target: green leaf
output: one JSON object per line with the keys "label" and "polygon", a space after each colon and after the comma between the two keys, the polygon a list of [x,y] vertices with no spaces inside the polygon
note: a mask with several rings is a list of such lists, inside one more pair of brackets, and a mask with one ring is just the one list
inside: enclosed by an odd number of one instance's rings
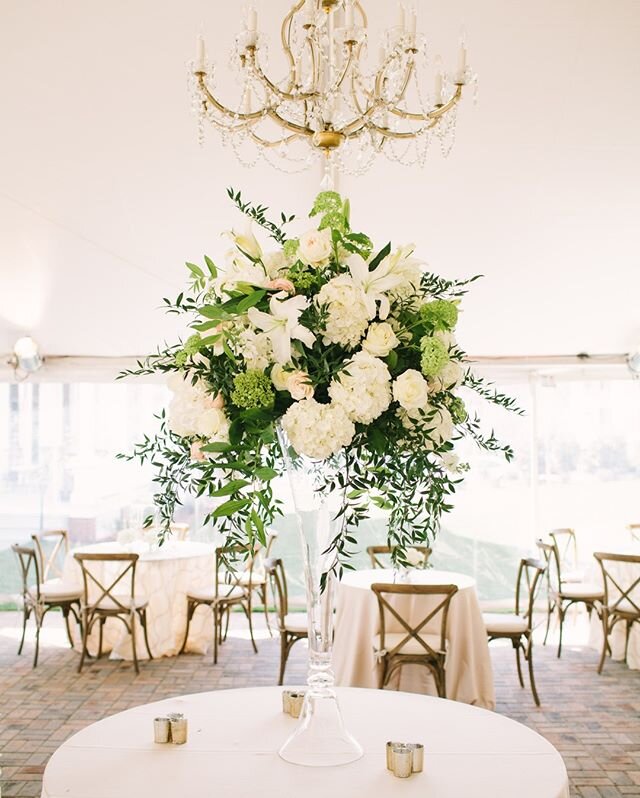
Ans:
{"label": "green leaf", "polygon": [[213,262],[209,257],[205,255],[204,258],[206,264],[209,270],[211,277],[215,279],[217,276],[218,271],[217,268]]}
{"label": "green leaf", "polygon": [[229,430],[229,439],[231,444],[236,445],[240,443],[242,439],[243,433],[243,425],[241,419],[235,419],[231,424]]}
{"label": "green leaf", "polygon": [[368,270],[371,272],[382,262],[382,260],[390,254],[391,250],[391,243],[389,242],[372,260],[369,264]]}
{"label": "green leaf", "polygon": [[250,504],[250,500],[245,498],[246,499],[233,499],[223,503],[223,504],[216,508],[212,514],[213,518],[227,517],[233,515],[246,507]]}
{"label": "green leaf", "polygon": [[262,289],[254,291],[245,298],[238,302],[237,307],[237,313],[241,314],[246,312],[250,308],[258,304],[263,299],[266,294],[266,290]]}
{"label": "green leaf", "polygon": [[185,262],[187,267],[196,279],[204,279],[205,275],[201,268],[194,264],[189,262]]}
{"label": "green leaf", "polygon": [[233,494],[250,484],[248,481],[240,479],[238,480],[232,480],[223,487],[210,493],[210,496],[215,497],[221,497]]}
{"label": "green leaf", "polygon": [[207,444],[200,447],[201,451],[205,452],[220,453],[224,453],[229,451],[233,448],[230,444],[222,442],[213,442],[208,444]]}
{"label": "green leaf", "polygon": [[278,472],[275,469],[267,467],[260,467],[255,470],[255,474],[256,478],[262,481],[269,481],[273,479],[278,476]]}

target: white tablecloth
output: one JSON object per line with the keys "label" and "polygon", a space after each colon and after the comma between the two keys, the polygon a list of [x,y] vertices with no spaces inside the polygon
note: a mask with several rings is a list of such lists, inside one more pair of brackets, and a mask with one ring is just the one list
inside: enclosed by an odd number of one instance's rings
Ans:
{"label": "white tablecloth", "polygon": [[[147,619],[150,646],[154,657],[177,655],[182,644],[186,626],[187,590],[213,587],[215,575],[215,546],[211,544],[183,541],[171,541],[158,549],[140,554],[136,569],[136,597],[144,597],[148,600]],[[108,619],[104,628],[103,651],[112,651],[112,656],[128,660],[132,659],[131,639],[122,622],[116,619]],[[67,583],[82,586],[81,567],[73,556],[74,552],[115,553],[135,550],[135,545],[127,548],[113,541],[81,547],[70,553],[65,560],[63,580]],[[197,611],[191,623],[187,651],[204,653],[212,642],[212,616],[204,611]],[[106,569],[116,575],[123,566],[119,564],[92,563],[89,567],[106,586],[110,582]],[[89,653],[96,654],[98,645],[98,624],[96,623],[89,642]],[[148,658],[141,630],[137,637],[138,658]]]}
{"label": "white tablecloth", "polygon": [[[640,574],[640,564],[608,561],[605,566],[613,574],[623,589],[627,589]],[[623,621],[619,621],[615,626],[609,639],[613,660],[622,660],[624,656],[626,625]],[[630,634],[627,663],[631,669],[640,670],[640,624],[636,623],[632,626]],[[589,645],[593,648],[602,651],[603,635],[602,623],[594,612],[591,619]],[[596,561],[589,569],[587,578],[591,582],[602,584],[602,573],[599,565]],[[630,544],[629,546],[616,548],[616,553],[640,555],[640,544]],[[632,591],[631,596],[636,603],[640,605],[640,584]],[[609,602],[615,601],[619,595],[617,591],[613,596],[609,595]]]}
{"label": "white tablecloth", "polygon": [[[307,798],[414,798],[570,798],[566,770],[562,759],[552,745],[530,729],[500,715],[451,701],[396,692],[347,689],[338,691],[345,722],[364,749],[365,756],[352,764],[326,768],[310,768],[287,764],[276,753],[297,722],[281,712],[281,688],[256,688],[191,695],[142,706],[96,723],[70,738],[51,758],[44,773],[42,798],[219,798],[287,798],[292,795]],[[386,770],[385,743],[391,739],[425,744],[424,772],[403,781]],[[153,717],[175,711],[186,713],[189,723],[189,741],[183,746],[153,744]]]}
{"label": "white tablecloth", "polygon": [[[412,571],[411,582],[422,584],[456,584],[459,591],[452,597],[447,624],[448,649],[446,665],[447,698],[492,709],[495,705],[493,677],[487,638],[473,578],[461,574],[428,569]],[[393,570],[371,569],[347,573],[338,588],[334,652],[334,670],[339,686],[378,687],[378,673],[372,640],[379,630],[379,613],[377,600],[370,588],[374,582],[391,583],[395,580]],[[414,665],[404,667],[398,675],[391,678],[390,687],[405,691],[436,694],[433,679],[426,668]],[[401,603],[394,603],[414,624],[423,619],[437,600],[427,597],[403,598]],[[439,616],[436,627],[430,623],[424,628],[427,633],[439,627]],[[388,631],[396,631],[396,626],[389,624]]]}

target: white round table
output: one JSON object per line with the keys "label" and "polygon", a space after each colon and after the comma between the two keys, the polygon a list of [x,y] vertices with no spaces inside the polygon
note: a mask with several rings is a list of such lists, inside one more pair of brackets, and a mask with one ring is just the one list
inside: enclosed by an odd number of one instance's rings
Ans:
{"label": "white round table", "polygon": [[[138,552],[140,556],[136,569],[136,597],[145,597],[148,601],[147,618],[150,647],[154,657],[177,655],[181,647],[186,627],[187,602],[186,595],[188,590],[212,588],[215,577],[215,545],[188,541],[170,541],[159,548],[150,550],[145,546],[134,544],[127,546],[114,542],[99,543],[74,549],[65,559],[63,579],[65,583],[82,586],[81,568],[73,556],[75,552],[106,553]],[[132,660],[131,638],[123,624],[116,619],[108,619],[104,628],[103,650],[112,652],[112,657]],[[187,651],[204,654],[212,641],[213,625],[210,613],[202,611],[196,613],[191,621]],[[107,569],[115,575],[122,569],[121,564],[92,563],[91,568],[104,583],[109,584]],[[98,645],[97,623],[89,639],[88,647],[91,654],[96,654]],[[138,659],[149,658],[141,634],[137,637]]]}
{"label": "white round table", "polygon": [[[80,731],[54,753],[44,772],[42,798],[210,798],[215,795],[224,798],[281,798],[296,795],[314,798],[384,798],[420,796],[434,798],[570,798],[564,761],[552,745],[533,731],[501,715],[452,701],[391,691],[340,689],[339,696],[346,724],[365,750],[365,756],[352,764],[326,768],[309,768],[285,763],[276,752],[297,722],[281,712],[281,688],[270,687],[195,694],[146,705],[110,717]],[[424,772],[403,781],[386,770],[385,744],[388,739],[425,744]],[[183,712],[189,720],[189,740],[184,746],[153,744],[153,717],[170,712]]]}
{"label": "white round table", "polygon": [[[456,584],[458,591],[451,600],[447,628],[446,682],[448,698],[491,709],[495,708],[495,695],[491,662],[487,637],[473,578],[457,573],[428,569],[410,571],[410,582],[418,584]],[[379,613],[377,600],[370,588],[373,583],[394,583],[394,570],[368,569],[346,573],[338,586],[333,663],[337,684],[344,686],[378,688],[378,668],[374,654],[373,639],[379,631]],[[433,678],[426,668],[414,665],[405,667],[391,678],[389,686],[403,691],[436,694]],[[436,600],[427,596],[403,597],[393,603],[404,616],[416,624],[422,620]],[[388,631],[402,631],[395,621],[388,625]],[[430,622],[424,629],[428,633],[437,628]]]}

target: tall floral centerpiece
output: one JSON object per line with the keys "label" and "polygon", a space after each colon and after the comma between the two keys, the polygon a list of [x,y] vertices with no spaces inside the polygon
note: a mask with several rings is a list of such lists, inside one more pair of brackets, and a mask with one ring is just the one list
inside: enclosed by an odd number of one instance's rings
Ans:
{"label": "tall floral centerpiece", "polygon": [[407,552],[414,545],[432,541],[467,466],[459,462],[454,449],[457,440],[469,435],[480,447],[512,456],[511,448],[480,432],[478,419],[469,415],[458,390],[462,385],[511,410],[514,403],[470,372],[455,336],[461,300],[474,279],[450,282],[426,270],[409,246],[376,248],[370,237],[351,228],[349,203],[334,191],[319,194],[311,210],[314,227],[297,238],[284,232],[295,219],[282,213],[278,225],[267,218],[267,209],[246,202],[230,188],[229,195],[242,213],[267,232],[277,246],[267,252],[251,231],[228,233],[231,246],[223,269],[206,257],[203,267],[188,262],[191,280],[188,290],[166,304],[170,313],[186,314],[192,333],[185,341],[158,351],[125,375],[167,372],[173,397],[156,436],[146,437],[131,456],[150,461],[157,468],[155,501],[167,533],[182,492],[219,500],[207,519],[234,542],[250,548],[266,543],[267,529],[283,508],[272,483],[285,469],[289,474],[303,545],[309,628],[309,687],[298,728],[280,751],[285,760],[306,764],[332,764],[351,761],[363,752],[343,726],[334,691],[331,667],[333,585],[357,540],[357,529],[373,505],[388,511],[388,539],[398,565],[408,566]]}

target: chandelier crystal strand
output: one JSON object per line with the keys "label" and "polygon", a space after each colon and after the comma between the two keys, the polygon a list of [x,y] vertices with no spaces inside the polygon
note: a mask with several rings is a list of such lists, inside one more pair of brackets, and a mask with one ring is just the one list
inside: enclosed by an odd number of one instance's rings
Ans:
{"label": "chandelier crystal strand", "polygon": [[285,74],[277,78],[270,75],[267,39],[259,32],[257,12],[250,7],[229,59],[230,68],[241,86],[235,102],[228,104],[218,95],[212,65],[207,62],[203,37],[198,37],[196,59],[189,66],[193,110],[198,118],[198,141],[202,143],[206,123],[221,131],[223,144],[229,144],[240,161],[252,167],[260,157],[279,170],[293,173],[307,168],[319,157],[325,162],[325,182],[329,183],[334,169],[357,175],[367,171],[380,153],[395,163],[424,166],[431,139],[435,136],[445,157],[454,143],[456,112],[465,85],[478,82],[467,65],[465,39],[461,39],[456,71],[451,78],[431,55],[426,40],[417,30],[417,13],[400,6],[396,22],[383,33],[376,67],[368,68],[370,42],[364,0],[296,0],[281,23],[281,45],[287,66]]}

